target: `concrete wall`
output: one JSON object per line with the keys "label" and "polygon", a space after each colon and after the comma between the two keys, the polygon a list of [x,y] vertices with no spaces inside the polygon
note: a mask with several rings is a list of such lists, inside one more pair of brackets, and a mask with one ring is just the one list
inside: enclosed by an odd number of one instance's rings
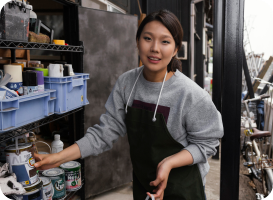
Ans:
{"label": "concrete wall", "polygon": [[[137,29],[137,17],[130,15],[120,14],[80,7],[79,10],[79,27],[80,41],[83,41],[85,51],[83,59],[84,63],[84,72],[91,74],[88,82],[88,99],[90,103],[85,109],[85,130],[89,127],[99,123],[99,118],[101,114],[106,112],[104,106],[111,91],[118,77],[123,73],[138,66],[138,60],[135,36]],[[129,144],[128,146],[127,136],[118,140],[114,145],[113,149],[96,157],[92,156],[87,158],[85,164],[85,183],[86,198],[103,192],[132,181],[132,168],[129,153]]]}

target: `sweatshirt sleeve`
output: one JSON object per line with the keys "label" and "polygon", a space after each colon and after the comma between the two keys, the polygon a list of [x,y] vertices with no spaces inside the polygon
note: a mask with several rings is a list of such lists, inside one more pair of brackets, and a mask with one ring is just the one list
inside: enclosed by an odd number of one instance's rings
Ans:
{"label": "sweatshirt sleeve", "polygon": [[205,163],[210,156],[215,155],[217,151],[216,148],[219,144],[219,139],[223,137],[223,128],[222,119],[220,114],[214,105],[209,95],[206,95],[203,99],[192,106],[189,112],[185,114],[184,119],[184,124],[188,135],[187,136],[188,146],[184,149],[190,152],[193,158],[193,164],[201,163]]}
{"label": "sweatshirt sleeve", "polygon": [[76,142],[80,149],[81,155],[81,159],[92,155],[98,156],[97,155],[105,151],[109,150],[113,147],[113,143],[120,137],[118,136],[124,136],[126,133],[126,131],[124,105],[120,89],[119,83],[120,77],[114,87],[105,105],[106,113],[100,116],[100,125],[97,124],[92,127],[89,127],[84,137],[77,141]]}

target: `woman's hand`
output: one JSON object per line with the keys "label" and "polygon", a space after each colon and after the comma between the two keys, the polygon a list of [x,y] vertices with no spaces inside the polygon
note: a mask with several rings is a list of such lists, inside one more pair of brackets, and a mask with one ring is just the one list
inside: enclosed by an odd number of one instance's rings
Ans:
{"label": "woman's hand", "polygon": [[39,170],[44,170],[53,168],[58,167],[62,164],[60,161],[59,155],[57,153],[53,154],[36,154],[35,152],[34,156],[36,163],[33,165]]}
{"label": "woman's hand", "polygon": [[[158,188],[152,191],[156,194],[152,195],[155,197],[155,200],[163,200],[164,195],[164,191],[167,186],[167,182],[168,180],[169,174],[172,168],[171,164],[169,161],[172,156],[169,156],[160,162],[157,167],[157,177],[155,181],[150,182],[150,185]],[[147,194],[148,195],[151,197],[151,195],[148,191]]]}
{"label": "woman's hand", "polygon": [[52,154],[34,154],[34,156],[36,163],[33,165],[39,170],[44,170],[57,167],[61,165],[62,163],[66,163],[66,162],[78,159],[81,157],[81,153],[78,145],[76,144],[74,144],[72,145],[60,152]]}

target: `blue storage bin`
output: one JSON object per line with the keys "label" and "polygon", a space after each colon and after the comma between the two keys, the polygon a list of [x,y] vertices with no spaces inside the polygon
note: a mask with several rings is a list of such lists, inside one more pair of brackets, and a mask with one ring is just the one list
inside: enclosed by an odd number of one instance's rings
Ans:
{"label": "blue storage bin", "polygon": [[83,106],[89,104],[88,100],[87,99],[87,81],[89,78],[89,74],[81,73],[75,73],[75,75],[73,76],[59,77],[44,77],[44,85],[46,89],[52,89],[56,90],[56,96],[57,98],[55,103],[54,110],[55,114],[62,114],[64,113]]}
{"label": "blue storage bin", "polygon": [[16,128],[36,121],[46,117],[50,115],[54,114],[54,105],[56,97],[56,90],[46,90],[43,92],[35,93],[27,95],[16,97],[10,99],[0,100],[0,133],[11,130]]}

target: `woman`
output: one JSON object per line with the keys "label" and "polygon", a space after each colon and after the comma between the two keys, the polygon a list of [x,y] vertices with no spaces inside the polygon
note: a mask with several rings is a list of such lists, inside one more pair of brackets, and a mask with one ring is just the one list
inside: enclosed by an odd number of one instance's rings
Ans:
{"label": "woman", "polygon": [[58,166],[63,163],[80,158],[84,158],[90,155],[97,155],[112,148],[114,141],[127,133],[130,146],[131,159],[133,166],[133,192],[135,200],[144,200],[147,194],[161,200],[205,200],[204,188],[205,184],[205,177],[209,169],[207,158],[216,153],[216,148],[219,144],[219,140],[223,135],[223,128],[220,114],[216,109],[208,93],[180,72],[181,62],[175,58],[177,52],[180,48],[183,35],[183,31],[178,19],[170,11],[162,10],[158,12],[152,13],[145,18],[138,29],[136,37],[137,45],[143,66],[126,72],[119,77],[105,105],[106,113],[100,116],[100,125],[88,128],[86,135],[73,145],[59,153],[50,155],[36,155],[36,159],[41,160],[34,165],[40,169],[46,169]]}

